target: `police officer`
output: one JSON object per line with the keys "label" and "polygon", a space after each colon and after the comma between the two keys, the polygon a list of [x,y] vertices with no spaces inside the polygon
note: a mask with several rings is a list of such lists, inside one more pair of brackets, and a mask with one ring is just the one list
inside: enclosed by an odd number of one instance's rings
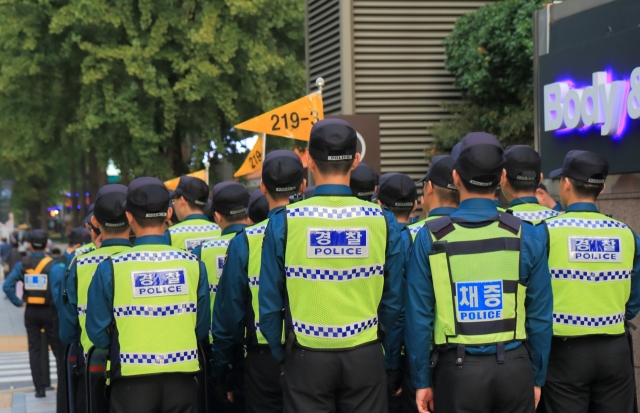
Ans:
{"label": "police officer", "polygon": [[[28,341],[30,366],[37,398],[45,397],[46,381],[42,368],[41,345],[41,330],[45,330],[46,338],[57,361],[61,355],[58,331],[58,316],[53,302],[49,277],[49,273],[56,261],[44,254],[48,241],[48,235],[45,231],[37,229],[31,232],[29,243],[32,254],[24,257],[9,274],[3,285],[3,290],[7,296],[16,307],[26,306],[25,315],[25,324]],[[24,283],[24,291],[22,299],[16,297],[16,284],[19,280]]]}
{"label": "police officer", "polygon": [[[212,325],[213,347],[214,375],[220,378],[242,344],[246,345],[245,380],[246,410],[250,413],[274,413],[283,411],[282,390],[280,383],[280,367],[277,361],[272,355],[265,337],[261,334],[258,306],[258,293],[260,285],[262,242],[268,221],[267,218],[245,229],[231,240],[228,250],[228,257],[220,280]],[[292,151],[284,150],[277,150],[269,153],[264,161],[260,190],[269,202],[269,217],[289,204],[291,197],[304,191],[304,169],[299,156]]]}
{"label": "police officer", "polygon": [[[229,181],[220,183],[214,186],[212,192],[212,209],[215,221],[220,227],[222,231],[221,235],[205,242],[194,250],[194,254],[206,265],[208,274],[208,283],[210,294],[210,307],[213,315],[214,304],[218,287],[226,257],[228,245],[232,238],[251,223],[247,212],[250,195],[241,184]],[[243,355],[243,349],[239,349],[233,361],[234,368],[228,377],[217,377],[217,380],[208,383],[208,401],[214,411],[224,408],[221,404],[225,402],[224,398],[226,395],[229,401],[233,400],[233,410],[242,411],[244,407],[242,367]],[[211,360],[211,354],[205,354],[207,360]],[[210,346],[206,345],[205,351],[210,351]]]}
{"label": "police officer", "polygon": [[560,213],[544,206],[540,205],[535,195],[536,190],[542,179],[540,156],[535,150],[528,146],[524,145],[509,146],[505,151],[505,156],[506,160],[505,167],[506,175],[501,185],[503,194],[510,203],[508,209],[512,211],[513,215],[525,221],[530,222],[535,225],[540,224],[543,220],[559,215]]}
{"label": "police officer", "polygon": [[199,371],[197,342],[207,336],[210,320],[209,299],[206,268],[194,255],[169,245],[164,233],[165,222],[172,213],[169,192],[161,181],[155,178],[137,178],[129,184],[125,205],[127,219],[137,237],[133,247],[109,258],[99,264],[89,287],[86,322],[88,338],[96,348],[110,350],[111,412],[197,412],[197,384],[193,376]]}
{"label": "police officer", "polygon": [[[387,398],[384,361],[379,339],[381,330],[393,326],[400,314],[402,305],[402,252],[398,227],[393,215],[379,206],[353,197],[349,185],[351,172],[358,164],[360,157],[356,152],[357,138],[355,130],[344,120],[331,119],[319,121],[313,126],[310,137],[308,165],[318,185],[312,198],[288,206],[274,214],[269,221],[264,240],[259,292],[260,330],[269,343],[273,356],[284,361],[284,412],[386,412]],[[388,370],[397,370],[400,366],[393,363],[399,352],[401,337],[392,337],[391,330],[385,339]],[[284,319],[286,326],[286,346],[281,345]]]}
{"label": "police officer", "polygon": [[248,209],[248,214],[251,221],[255,224],[259,223],[267,219],[268,214],[270,209],[269,207],[269,203],[266,197],[262,192],[260,188],[257,188],[251,195],[249,200]]}
{"label": "police officer", "polygon": [[438,155],[431,159],[431,165],[426,174],[418,183],[423,185],[423,194],[421,198],[421,206],[427,217],[422,220],[408,226],[403,233],[403,240],[408,240],[409,244],[412,244],[419,231],[425,223],[438,217],[451,215],[457,209],[460,199],[459,193],[453,182],[453,171],[454,161],[451,155]]}
{"label": "police officer", "polygon": [[175,214],[180,222],[174,225],[167,230],[167,234],[172,246],[188,251],[192,251],[204,241],[208,240],[220,235],[220,227],[214,223],[210,222],[204,212],[209,195],[209,187],[204,181],[198,178],[187,176],[182,176],[175,190],[171,192]]}
{"label": "police officer", "polygon": [[[417,389],[417,402],[420,413],[426,413],[428,408],[443,412],[533,412],[544,380],[551,335],[552,298],[544,245],[537,237],[537,229],[509,214],[499,213],[493,202],[494,192],[504,173],[504,152],[497,138],[485,133],[471,133],[464,138],[454,165],[453,178],[461,199],[459,209],[450,215],[427,222],[416,238],[406,270],[407,281],[405,341],[411,362],[413,384]],[[432,387],[429,364],[430,360],[436,363]],[[529,361],[529,351],[521,343],[527,339],[533,354],[533,360]],[[437,350],[429,351],[432,334]]]}
{"label": "police officer", "polygon": [[553,337],[546,384],[543,390],[543,404],[547,413],[609,412],[628,413],[633,411],[635,388],[631,349],[626,337],[625,320],[633,319],[640,309],[640,258],[639,239],[628,226],[599,212],[594,202],[604,188],[609,166],[606,160],[593,152],[573,150],[567,154],[562,167],[550,173],[551,178],[560,177],[559,189],[561,202],[566,211],[563,215],[548,219],[545,223],[549,236],[549,264],[554,303],[553,316]]}
{"label": "police officer", "polygon": [[[102,237],[100,245],[96,250],[74,258],[66,275],[63,287],[56,302],[58,308],[60,323],[60,339],[66,343],[79,343],[77,358],[78,362],[78,371],[83,378],[84,357],[93,345],[88,337],[85,325],[86,318],[87,300],[89,286],[97,266],[107,258],[130,248],[129,236],[130,228],[125,212],[124,203],[126,199],[127,187],[119,184],[111,184],[103,187],[98,191],[92,218],[92,225],[100,231]],[[86,387],[83,379],[79,379],[77,390],[76,411],[81,412],[86,411]],[[97,396],[101,396],[104,392],[98,392]]]}
{"label": "police officer", "polygon": [[362,162],[351,172],[349,185],[352,191],[352,195],[362,200],[371,201],[373,195],[376,193],[379,180],[378,174],[368,165]]}

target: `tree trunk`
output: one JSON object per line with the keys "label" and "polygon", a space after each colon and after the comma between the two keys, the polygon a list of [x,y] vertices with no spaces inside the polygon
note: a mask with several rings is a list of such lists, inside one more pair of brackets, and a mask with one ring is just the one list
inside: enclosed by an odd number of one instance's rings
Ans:
{"label": "tree trunk", "polygon": [[71,154],[70,159],[70,185],[72,208],[72,226],[76,228],[79,224],[78,196],[77,198],[76,194],[78,193],[77,176],[77,171],[76,156],[73,154]]}
{"label": "tree trunk", "polygon": [[86,194],[88,191],[88,187],[86,167],[86,154],[83,152],[81,152],[80,157],[79,167],[80,175],[80,181],[81,187],[79,193],[80,216],[79,217],[81,221],[86,217],[87,213],[87,198]]}
{"label": "tree trunk", "polygon": [[47,231],[48,229],[48,222],[47,199],[46,187],[41,187],[43,188],[38,188],[38,195],[40,206],[40,229]]}
{"label": "tree trunk", "polygon": [[100,175],[96,151],[95,147],[91,146],[89,150],[89,186],[90,200],[92,203],[95,202],[96,196],[99,189],[104,184],[100,185]]}

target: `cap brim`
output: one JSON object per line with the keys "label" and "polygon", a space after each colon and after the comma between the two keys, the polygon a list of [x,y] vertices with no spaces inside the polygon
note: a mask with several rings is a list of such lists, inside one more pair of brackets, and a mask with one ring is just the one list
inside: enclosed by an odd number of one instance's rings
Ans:
{"label": "cap brim", "polygon": [[427,181],[429,177],[429,173],[428,173],[426,174],[425,175],[425,176],[417,181],[418,184],[423,183]]}
{"label": "cap brim", "polygon": [[554,179],[559,177],[562,175],[563,169],[561,168],[559,168],[554,170],[549,174],[548,178],[550,179]]}

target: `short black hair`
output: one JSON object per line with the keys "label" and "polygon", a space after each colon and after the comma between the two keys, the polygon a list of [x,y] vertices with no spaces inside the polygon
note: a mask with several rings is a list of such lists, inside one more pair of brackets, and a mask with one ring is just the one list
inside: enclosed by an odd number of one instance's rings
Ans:
{"label": "short black hair", "polygon": [[144,228],[149,228],[161,226],[164,226],[165,220],[166,222],[166,217],[143,218],[135,217],[134,215],[134,220],[139,227]]}
{"label": "short black hair", "polygon": [[353,160],[327,161],[318,160],[314,159],[316,165],[319,172],[323,175],[346,175],[350,170],[353,164]]}
{"label": "short black hair", "polygon": [[572,184],[575,193],[578,197],[591,199],[595,201],[598,197],[604,188],[604,184],[595,184],[578,181],[572,178],[566,177]]}
{"label": "short black hair", "polygon": [[230,215],[221,214],[222,216],[225,220],[226,221],[230,223],[234,223],[249,219],[248,211],[244,213],[242,213]]}
{"label": "short black hair", "polygon": [[507,176],[507,180],[512,188],[513,188],[515,192],[524,192],[534,194],[539,184],[539,178],[535,180],[524,180],[514,179]]}
{"label": "short black hair", "polygon": [[288,200],[292,196],[300,193],[300,189],[301,185],[294,190],[291,191],[279,192],[267,190],[271,198],[275,201],[281,201]]}
{"label": "short black hair", "polygon": [[396,218],[401,217],[399,218],[408,219],[411,214],[413,210],[413,206],[411,207],[386,207],[387,209],[393,213]]}
{"label": "short black hair", "polygon": [[484,187],[473,185],[465,180],[460,179],[465,189],[470,193],[480,195],[494,195],[496,190],[499,185],[498,181],[492,185]]}
{"label": "short black hair", "polygon": [[124,226],[114,227],[112,227],[101,225],[102,228],[101,231],[106,234],[112,235],[119,234],[125,231],[125,230],[129,230],[129,224],[125,224]]}
{"label": "short black hair", "polygon": [[459,191],[445,188],[439,186],[432,183],[434,190],[440,200],[444,203],[459,205],[460,201],[460,195]]}
{"label": "short black hair", "polygon": [[205,206],[203,205],[199,205],[194,202],[190,201],[185,198],[185,200],[187,203],[190,209],[194,210],[203,211]]}

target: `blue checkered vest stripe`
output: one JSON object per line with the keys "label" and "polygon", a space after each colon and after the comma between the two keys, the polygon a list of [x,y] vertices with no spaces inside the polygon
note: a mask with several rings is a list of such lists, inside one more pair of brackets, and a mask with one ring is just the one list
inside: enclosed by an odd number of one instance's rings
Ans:
{"label": "blue checkered vest stripe", "polygon": [[190,219],[177,224],[168,229],[170,236],[172,246],[191,252],[203,243],[220,235],[221,231],[219,226],[204,219]]}
{"label": "blue checkered vest stripe", "polygon": [[120,353],[120,361],[122,364],[145,365],[165,365],[181,363],[198,360],[198,350],[196,348],[185,351],[169,353]]}
{"label": "blue checkered vest stripe", "polygon": [[378,317],[372,317],[372,318],[345,325],[338,326],[318,325],[303,322],[299,320],[293,319],[293,330],[298,334],[302,334],[308,336],[326,338],[339,339],[353,337],[361,333],[378,325]]}

